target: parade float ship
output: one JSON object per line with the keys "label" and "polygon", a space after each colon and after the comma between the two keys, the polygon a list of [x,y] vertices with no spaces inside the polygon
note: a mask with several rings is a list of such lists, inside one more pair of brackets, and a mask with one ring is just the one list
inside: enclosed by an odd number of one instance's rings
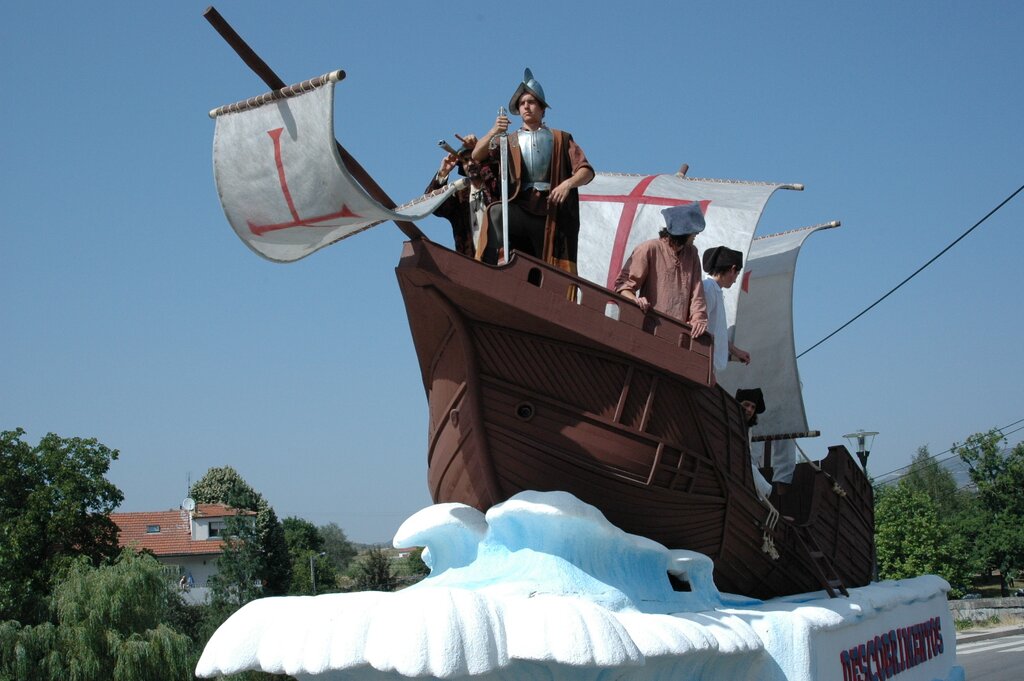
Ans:
{"label": "parade float ship", "polygon": [[[563,490],[599,508],[614,525],[670,547],[698,551],[713,559],[715,580],[722,591],[763,598],[825,589],[832,597],[871,580],[873,547],[872,493],[868,481],[843,446],[831,447],[821,461],[800,463],[785,496],[762,499],[755,489],[747,428],[733,393],[737,387],[762,387],[768,407],[753,432],[755,442],[789,443],[808,433],[793,353],[791,295],[796,256],[806,235],[835,223],[754,239],[755,228],[768,198],[777,189],[799,186],[692,179],[676,174],[642,176],[599,173],[582,191],[579,277],[517,252],[502,266],[485,265],[429,240],[412,222],[429,214],[454,191],[452,185],[398,208],[334,138],[334,87],[345,75],[340,70],[287,88],[260,62],[257,68],[274,91],[210,112],[216,120],[214,163],[217,186],[226,216],[240,238],[261,257],[287,263],[382,222],[395,221],[407,237],[397,269],[429,406],[428,485],[434,502],[461,502],[483,511],[524,490]],[[657,234],[663,206],[700,201],[708,226],[696,241],[699,248],[723,244],[747,254],[743,283],[727,291],[726,309],[738,345],[751,351],[755,363],[714,376],[709,336],[692,339],[688,325],[655,312],[647,314],[608,287],[634,245]]]}

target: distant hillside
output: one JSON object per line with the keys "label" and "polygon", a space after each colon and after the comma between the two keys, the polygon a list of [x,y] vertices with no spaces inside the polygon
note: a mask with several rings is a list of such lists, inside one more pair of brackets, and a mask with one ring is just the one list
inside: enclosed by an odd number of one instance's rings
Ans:
{"label": "distant hillside", "polygon": [[360,554],[364,553],[372,548],[378,548],[386,550],[392,549],[392,545],[390,541],[386,541],[377,543],[361,543],[352,541],[350,543],[353,548]]}

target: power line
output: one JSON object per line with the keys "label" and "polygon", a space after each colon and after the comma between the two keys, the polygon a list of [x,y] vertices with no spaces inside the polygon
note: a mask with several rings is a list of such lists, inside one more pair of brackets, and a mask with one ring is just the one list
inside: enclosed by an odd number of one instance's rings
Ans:
{"label": "power line", "polygon": [[[1023,428],[1018,428],[1009,432],[1005,430],[1019,424],[1024,423],[1024,417],[1003,426],[993,429],[1005,437],[1016,432]],[[876,477],[884,477],[912,467],[915,464],[911,463],[897,468]],[[953,451],[953,447],[936,454],[929,454],[928,459],[933,459]]]}
{"label": "power line", "polygon": [[844,329],[884,300],[926,268],[968,235],[1011,200],[1024,189],[1024,185],[1022,185],[960,236],[896,286],[844,324],[796,356],[798,359],[823,343]]}
{"label": "power line", "polygon": [[[955,446],[933,455],[931,454],[920,461],[914,462],[874,477],[882,485],[887,485],[894,484],[904,477],[909,474],[909,469],[924,461],[931,461],[939,465],[951,460],[960,458],[959,454],[952,453]],[[1007,431],[1007,429],[1022,423],[1024,423],[1024,418],[1017,420],[1002,427],[994,429],[997,432],[1005,439],[1014,434],[1024,429],[1024,425]],[[945,454],[952,454],[944,459],[937,459]],[[904,473],[895,475],[901,471],[907,471]],[[887,476],[895,476],[890,478]]]}
{"label": "power line", "polygon": [[[951,472],[955,468],[959,471],[965,470],[966,465],[957,454],[952,454],[942,459],[928,458],[932,463]],[[879,486],[892,486],[897,484],[912,473],[913,463],[901,469],[896,470],[907,470],[897,475],[890,473],[875,478]]]}

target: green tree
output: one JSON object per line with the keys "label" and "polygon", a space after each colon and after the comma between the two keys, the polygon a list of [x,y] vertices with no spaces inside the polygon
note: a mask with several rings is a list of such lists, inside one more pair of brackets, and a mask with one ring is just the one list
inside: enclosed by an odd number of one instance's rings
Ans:
{"label": "green tree", "polygon": [[292,516],[285,518],[282,522],[286,542],[289,550],[293,555],[299,552],[308,551],[321,552],[324,547],[324,540],[317,527],[310,522],[301,518]]}
{"label": "green tree", "polygon": [[296,595],[301,594],[325,593],[336,591],[337,575],[333,562],[324,550],[325,543],[318,528],[308,521],[295,517],[288,517],[282,522],[288,547],[292,561],[292,579],[289,593]]}
{"label": "green tree", "polygon": [[260,573],[265,595],[282,595],[287,593],[291,580],[291,561],[282,525],[270,504],[261,498],[256,509],[255,527],[262,561]]}
{"label": "green tree", "polygon": [[924,491],[913,488],[905,479],[895,486],[881,489],[876,497],[875,512],[876,534],[876,553],[880,578],[899,579],[925,574],[937,574],[947,580],[955,591],[960,592],[966,587],[971,571],[964,557],[964,545],[951,531],[951,525],[940,520],[936,505]]}
{"label": "green tree", "polygon": [[954,445],[954,450],[967,465],[977,492],[977,513],[967,529],[975,543],[978,558],[988,570],[998,569],[1001,574],[1003,595],[1008,593],[1005,577],[1008,573],[1014,573],[1024,565],[1024,443],[1019,443],[1013,448],[1008,447],[1006,440],[998,430],[971,435],[962,445]]}
{"label": "green tree", "polygon": [[[337,592],[338,574],[330,558],[323,553],[306,550],[293,553],[292,574],[292,581],[289,593],[293,595],[306,595]],[[315,577],[315,589],[312,581]]]}
{"label": "green tree", "polygon": [[373,547],[363,555],[356,568],[355,584],[358,591],[394,591],[397,585],[397,581],[393,573],[389,557],[378,547]]}
{"label": "green tree", "polygon": [[402,562],[403,564],[401,570],[404,575],[420,578],[429,575],[430,569],[422,559],[423,548],[415,548],[410,553]]}
{"label": "green tree", "polygon": [[258,503],[262,497],[240,475],[232,466],[210,468],[203,477],[194,483],[190,490],[191,497],[198,503],[216,503],[242,509],[255,510]]}
{"label": "green tree", "polygon": [[[234,516],[226,520],[225,535],[234,538],[218,560],[218,571],[223,577],[212,584],[213,597],[220,605],[243,604],[260,593],[264,595],[279,595],[287,593],[291,579],[291,561],[283,527],[274,510],[262,495],[249,486],[232,467],[212,468],[191,487],[190,494],[197,503],[217,503],[244,510],[255,511],[256,516]],[[253,584],[257,579],[260,585],[253,592]],[[223,590],[218,599],[217,589]]]}
{"label": "green tree", "polygon": [[65,578],[55,588],[53,600],[56,622],[29,626],[10,621],[0,626],[0,678],[38,681],[158,681],[191,680],[197,655],[190,638],[166,625],[174,600],[179,598],[154,558],[126,549],[113,564],[93,568],[84,557],[70,565]]}
{"label": "green tree", "polygon": [[118,554],[116,526],[108,516],[123,500],[122,492],[105,478],[111,462],[118,458],[118,453],[93,439],[63,438],[51,433],[44,436],[34,448],[22,439],[25,433],[21,428],[0,433],[0,620],[13,619],[25,624],[39,623],[48,619],[47,600],[63,563],[76,556],[82,556],[95,566]]}
{"label": "green tree", "polygon": [[226,521],[224,544],[221,555],[217,558],[217,572],[208,579],[211,596],[211,605],[214,611],[215,625],[219,624],[241,606],[263,595],[262,584],[259,576],[264,564],[260,551],[258,536],[254,523],[246,521],[245,517],[236,516]]}
{"label": "green tree", "polygon": [[327,553],[336,571],[340,572],[345,570],[358,553],[355,549],[340,526],[333,522],[318,527],[318,531],[324,542],[322,550]]}
{"label": "green tree", "polygon": [[921,446],[913,458],[908,471],[902,479],[911,488],[924,492],[935,506],[941,520],[946,521],[954,519],[966,507],[968,495],[958,489],[958,485],[951,472],[945,468],[930,455],[927,446]]}

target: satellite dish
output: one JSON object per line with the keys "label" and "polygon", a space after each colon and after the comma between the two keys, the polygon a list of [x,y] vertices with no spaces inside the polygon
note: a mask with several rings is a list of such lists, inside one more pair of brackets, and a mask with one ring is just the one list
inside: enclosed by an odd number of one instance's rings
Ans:
{"label": "satellite dish", "polygon": [[185,510],[190,512],[194,510],[196,505],[194,500],[190,497],[186,497],[182,503],[182,508]]}

